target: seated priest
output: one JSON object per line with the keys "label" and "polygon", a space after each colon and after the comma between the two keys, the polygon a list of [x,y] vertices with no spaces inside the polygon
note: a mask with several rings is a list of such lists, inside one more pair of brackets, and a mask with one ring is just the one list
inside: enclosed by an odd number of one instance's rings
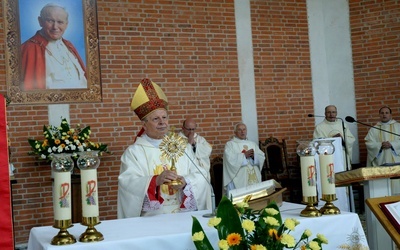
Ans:
{"label": "seated priest", "polygon": [[[142,128],[133,144],[126,149],[121,158],[121,166],[118,181],[118,218],[125,218],[187,211],[211,209],[211,191],[210,186],[206,179],[207,174],[204,169],[194,165],[194,160],[189,158],[191,149],[185,140],[185,153],[175,161],[176,172],[171,170],[171,159],[160,149],[160,145],[163,141],[164,136],[169,133],[168,116],[168,107],[167,98],[159,86],[148,79],[143,79],[136,90],[131,103],[131,107],[142,122]],[[172,184],[174,180],[179,183]]]}

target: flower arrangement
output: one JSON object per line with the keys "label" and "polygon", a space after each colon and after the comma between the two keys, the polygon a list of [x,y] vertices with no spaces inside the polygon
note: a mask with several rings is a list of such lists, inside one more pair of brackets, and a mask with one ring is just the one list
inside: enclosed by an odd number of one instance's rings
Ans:
{"label": "flower arrangement", "polygon": [[54,125],[43,126],[43,130],[44,140],[42,141],[37,140],[33,139],[28,139],[29,144],[32,148],[32,151],[28,153],[31,155],[38,155],[39,159],[49,161],[52,159],[51,154],[69,153],[73,156],[71,157],[77,160],[79,152],[88,151],[98,151],[100,156],[103,152],[110,153],[112,152],[108,151],[107,144],[97,143],[90,141],[90,133],[91,135],[90,125],[82,129],[79,124],[75,128],[71,128],[67,120],[63,118],[59,127],[53,126]]}
{"label": "flower arrangement", "polygon": [[[322,234],[318,234],[314,239],[310,240],[312,234],[310,230],[305,230],[298,241],[290,234],[300,222],[295,219],[286,219],[283,223],[279,208],[275,202],[271,202],[267,207],[261,210],[254,210],[249,207],[246,201],[241,202],[235,205],[226,197],[224,196],[219,204],[216,217],[210,219],[208,225],[217,229],[219,238],[218,247],[224,250],[232,249],[263,250],[299,249],[303,250],[307,249],[316,250],[322,249],[322,244],[328,244],[328,240]],[[197,250],[211,250],[213,248],[197,218],[193,217],[192,234],[192,238]]]}

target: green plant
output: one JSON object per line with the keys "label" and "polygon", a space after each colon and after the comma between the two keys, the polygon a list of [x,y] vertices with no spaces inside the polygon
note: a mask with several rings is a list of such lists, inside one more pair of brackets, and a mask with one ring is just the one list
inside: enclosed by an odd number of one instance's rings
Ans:
{"label": "green plant", "polygon": [[[328,242],[324,235],[318,234],[314,239],[310,240],[312,234],[310,230],[306,230],[302,233],[301,237],[297,242],[290,232],[300,223],[295,219],[288,218],[283,222],[279,208],[275,202],[268,204],[264,209],[258,210],[250,209],[246,201],[234,205],[228,198],[224,196],[219,204],[216,217],[209,220],[208,225],[213,227],[217,230],[219,239],[218,245],[219,249],[230,250],[230,249],[263,250],[281,250],[285,248],[290,249],[310,249],[315,250],[322,249],[322,244],[327,244]],[[213,248],[197,218],[193,216],[192,234],[192,238],[197,250],[211,250]]]}

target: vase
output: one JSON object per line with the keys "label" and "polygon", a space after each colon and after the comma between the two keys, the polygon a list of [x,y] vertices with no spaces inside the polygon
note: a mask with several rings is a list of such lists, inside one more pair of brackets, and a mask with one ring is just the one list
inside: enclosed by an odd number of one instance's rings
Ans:
{"label": "vase", "polygon": [[296,153],[301,157],[302,156],[314,156],[316,153],[316,149],[312,141],[306,140],[299,140],[298,143],[298,145],[296,149]]}
{"label": "vase", "polygon": [[316,143],[316,148],[319,155],[331,155],[334,153],[335,149],[334,145],[333,144],[334,140],[318,140]]}
{"label": "vase", "polygon": [[74,166],[74,162],[72,158],[71,159],[71,154],[63,153],[59,153],[61,154],[53,154],[51,155],[52,159],[51,164],[52,171],[57,172],[70,172],[73,170]]}
{"label": "vase", "polygon": [[100,160],[98,156],[98,151],[85,151],[77,153],[79,156],[77,160],[76,159],[77,166],[80,170],[93,169],[97,169],[100,163]]}

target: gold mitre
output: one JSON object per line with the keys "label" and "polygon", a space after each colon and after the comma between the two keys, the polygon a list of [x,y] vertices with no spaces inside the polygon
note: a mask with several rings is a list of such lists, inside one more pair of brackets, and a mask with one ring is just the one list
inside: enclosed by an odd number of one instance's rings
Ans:
{"label": "gold mitre", "polygon": [[144,78],[139,85],[137,89],[132,98],[131,107],[139,118],[141,120],[145,118],[149,114],[154,111],[158,109],[164,109],[168,110],[168,103],[167,98],[161,88],[155,83],[150,80],[151,79]]}

